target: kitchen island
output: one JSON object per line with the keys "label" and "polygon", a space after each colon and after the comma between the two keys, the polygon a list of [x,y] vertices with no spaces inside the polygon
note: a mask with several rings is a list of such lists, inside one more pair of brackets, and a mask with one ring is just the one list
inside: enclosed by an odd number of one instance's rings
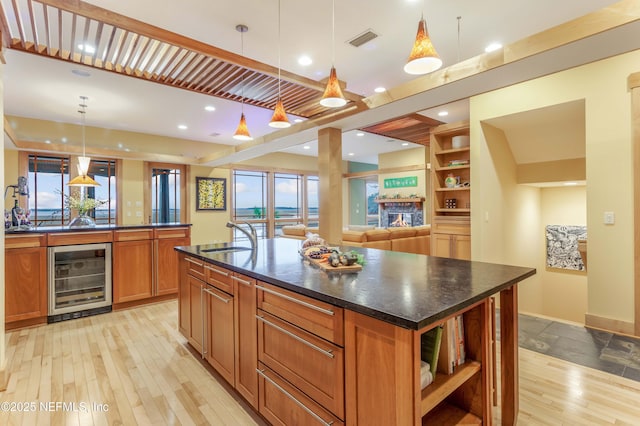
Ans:
{"label": "kitchen island", "polygon": [[[224,251],[225,245],[206,245],[177,248],[180,258],[180,329],[194,347],[257,411],[273,424],[303,423],[307,420],[327,424],[451,424],[473,421],[491,425],[492,354],[490,297],[500,293],[501,312],[502,424],[514,424],[517,417],[517,283],[535,274],[535,269],[360,248],[354,249],[364,255],[366,263],[361,271],[348,273],[326,272],[302,260],[298,252],[302,241],[286,239],[260,240],[256,250]],[[466,361],[451,374],[439,373],[433,383],[422,390],[420,384],[421,336],[456,315],[464,322]]]}

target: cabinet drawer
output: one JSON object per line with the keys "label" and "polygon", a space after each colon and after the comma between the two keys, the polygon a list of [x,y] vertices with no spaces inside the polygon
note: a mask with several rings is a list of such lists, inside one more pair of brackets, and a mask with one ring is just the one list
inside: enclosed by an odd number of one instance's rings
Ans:
{"label": "cabinet drawer", "polygon": [[233,286],[232,279],[233,273],[227,269],[211,264],[205,263],[204,266],[206,277],[206,282],[229,294],[233,295]]}
{"label": "cabinet drawer", "polygon": [[343,309],[266,283],[258,282],[257,286],[258,308],[277,316],[301,328],[339,345],[344,346]]}
{"label": "cabinet drawer", "polygon": [[185,260],[187,265],[187,273],[203,281],[205,280],[205,274],[204,263],[202,260],[189,256],[185,256]]}
{"label": "cabinet drawer", "polygon": [[47,237],[46,234],[26,234],[17,236],[15,235],[5,235],[5,249],[23,248],[38,247],[46,247],[47,243],[46,242]]}
{"label": "cabinet drawer", "polygon": [[153,229],[154,237],[155,239],[178,238],[185,238],[190,237],[190,228],[186,227],[182,227],[178,228],[158,229]]}
{"label": "cabinet drawer", "polygon": [[263,365],[259,364],[259,411],[271,424],[284,426],[289,425],[345,425],[342,421],[320,406],[297,389],[289,384]]}
{"label": "cabinet drawer", "polygon": [[470,217],[449,217],[447,218],[435,218],[432,222],[431,233],[451,234],[462,235],[470,235],[471,231],[470,226]]}
{"label": "cabinet drawer", "polygon": [[342,348],[330,343],[258,309],[257,321],[258,329],[258,360],[327,409],[339,417],[344,419],[344,353]]}
{"label": "cabinet drawer", "polygon": [[148,240],[153,238],[153,229],[135,229],[133,230],[118,230],[114,231],[114,241],[123,241],[144,240]]}
{"label": "cabinet drawer", "polygon": [[49,246],[57,246],[79,244],[86,244],[108,242],[112,242],[113,238],[113,234],[112,231],[90,231],[86,232],[76,232],[50,233],[47,238]]}

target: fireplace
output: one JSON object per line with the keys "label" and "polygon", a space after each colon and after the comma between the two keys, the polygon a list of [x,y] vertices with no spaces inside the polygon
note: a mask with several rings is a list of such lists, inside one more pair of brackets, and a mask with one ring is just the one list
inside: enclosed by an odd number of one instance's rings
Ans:
{"label": "fireplace", "polygon": [[413,218],[414,214],[412,213],[406,213],[399,212],[395,213],[388,213],[388,227],[409,227],[414,226],[413,222]]}

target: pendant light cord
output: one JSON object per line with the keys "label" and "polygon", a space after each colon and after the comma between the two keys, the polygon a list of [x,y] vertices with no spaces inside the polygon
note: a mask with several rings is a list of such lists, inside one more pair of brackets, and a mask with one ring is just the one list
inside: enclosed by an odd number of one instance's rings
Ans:
{"label": "pendant light cord", "polygon": [[333,0],[332,5],[332,65],[334,68],[335,64],[335,0]]}
{"label": "pendant light cord", "polygon": [[82,120],[82,157],[86,157],[85,149],[86,121],[86,101],[88,98],[84,96],[79,97],[81,98],[82,103],[80,104],[81,110],[77,111],[81,114]]}
{"label": "pendant light cord", "polygon": [[[244,75],[245,77],[244,70],[242,71],[241,82],[241,107],[242,115],[244,112]],[[240,29],[241,35],[241,56],[244,57],[244,32],[247,31],[243,28]]]}
{"label": "pendant light cord", "polygon": [[278,99],[282,98],[281,97],[281,0],[278,0]]}
{"label": "pendant light cord", "polygon": [[461,16],[458,16],[457,19],[457,62],[460,62],[460,28]]}

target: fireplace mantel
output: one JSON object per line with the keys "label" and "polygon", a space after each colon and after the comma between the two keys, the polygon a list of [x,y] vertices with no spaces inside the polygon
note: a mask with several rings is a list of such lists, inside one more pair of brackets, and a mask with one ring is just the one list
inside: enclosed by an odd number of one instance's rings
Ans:
{"label": "fireplace mantel", "polygon": [[414,203],[416,208],[421,208],[423,203],[425,199],[424,197],[412,197],[410,198],[378,198],[374,201],[379,204],[380,204],[384,209],[385,205],[390,205],[404,203]]}

